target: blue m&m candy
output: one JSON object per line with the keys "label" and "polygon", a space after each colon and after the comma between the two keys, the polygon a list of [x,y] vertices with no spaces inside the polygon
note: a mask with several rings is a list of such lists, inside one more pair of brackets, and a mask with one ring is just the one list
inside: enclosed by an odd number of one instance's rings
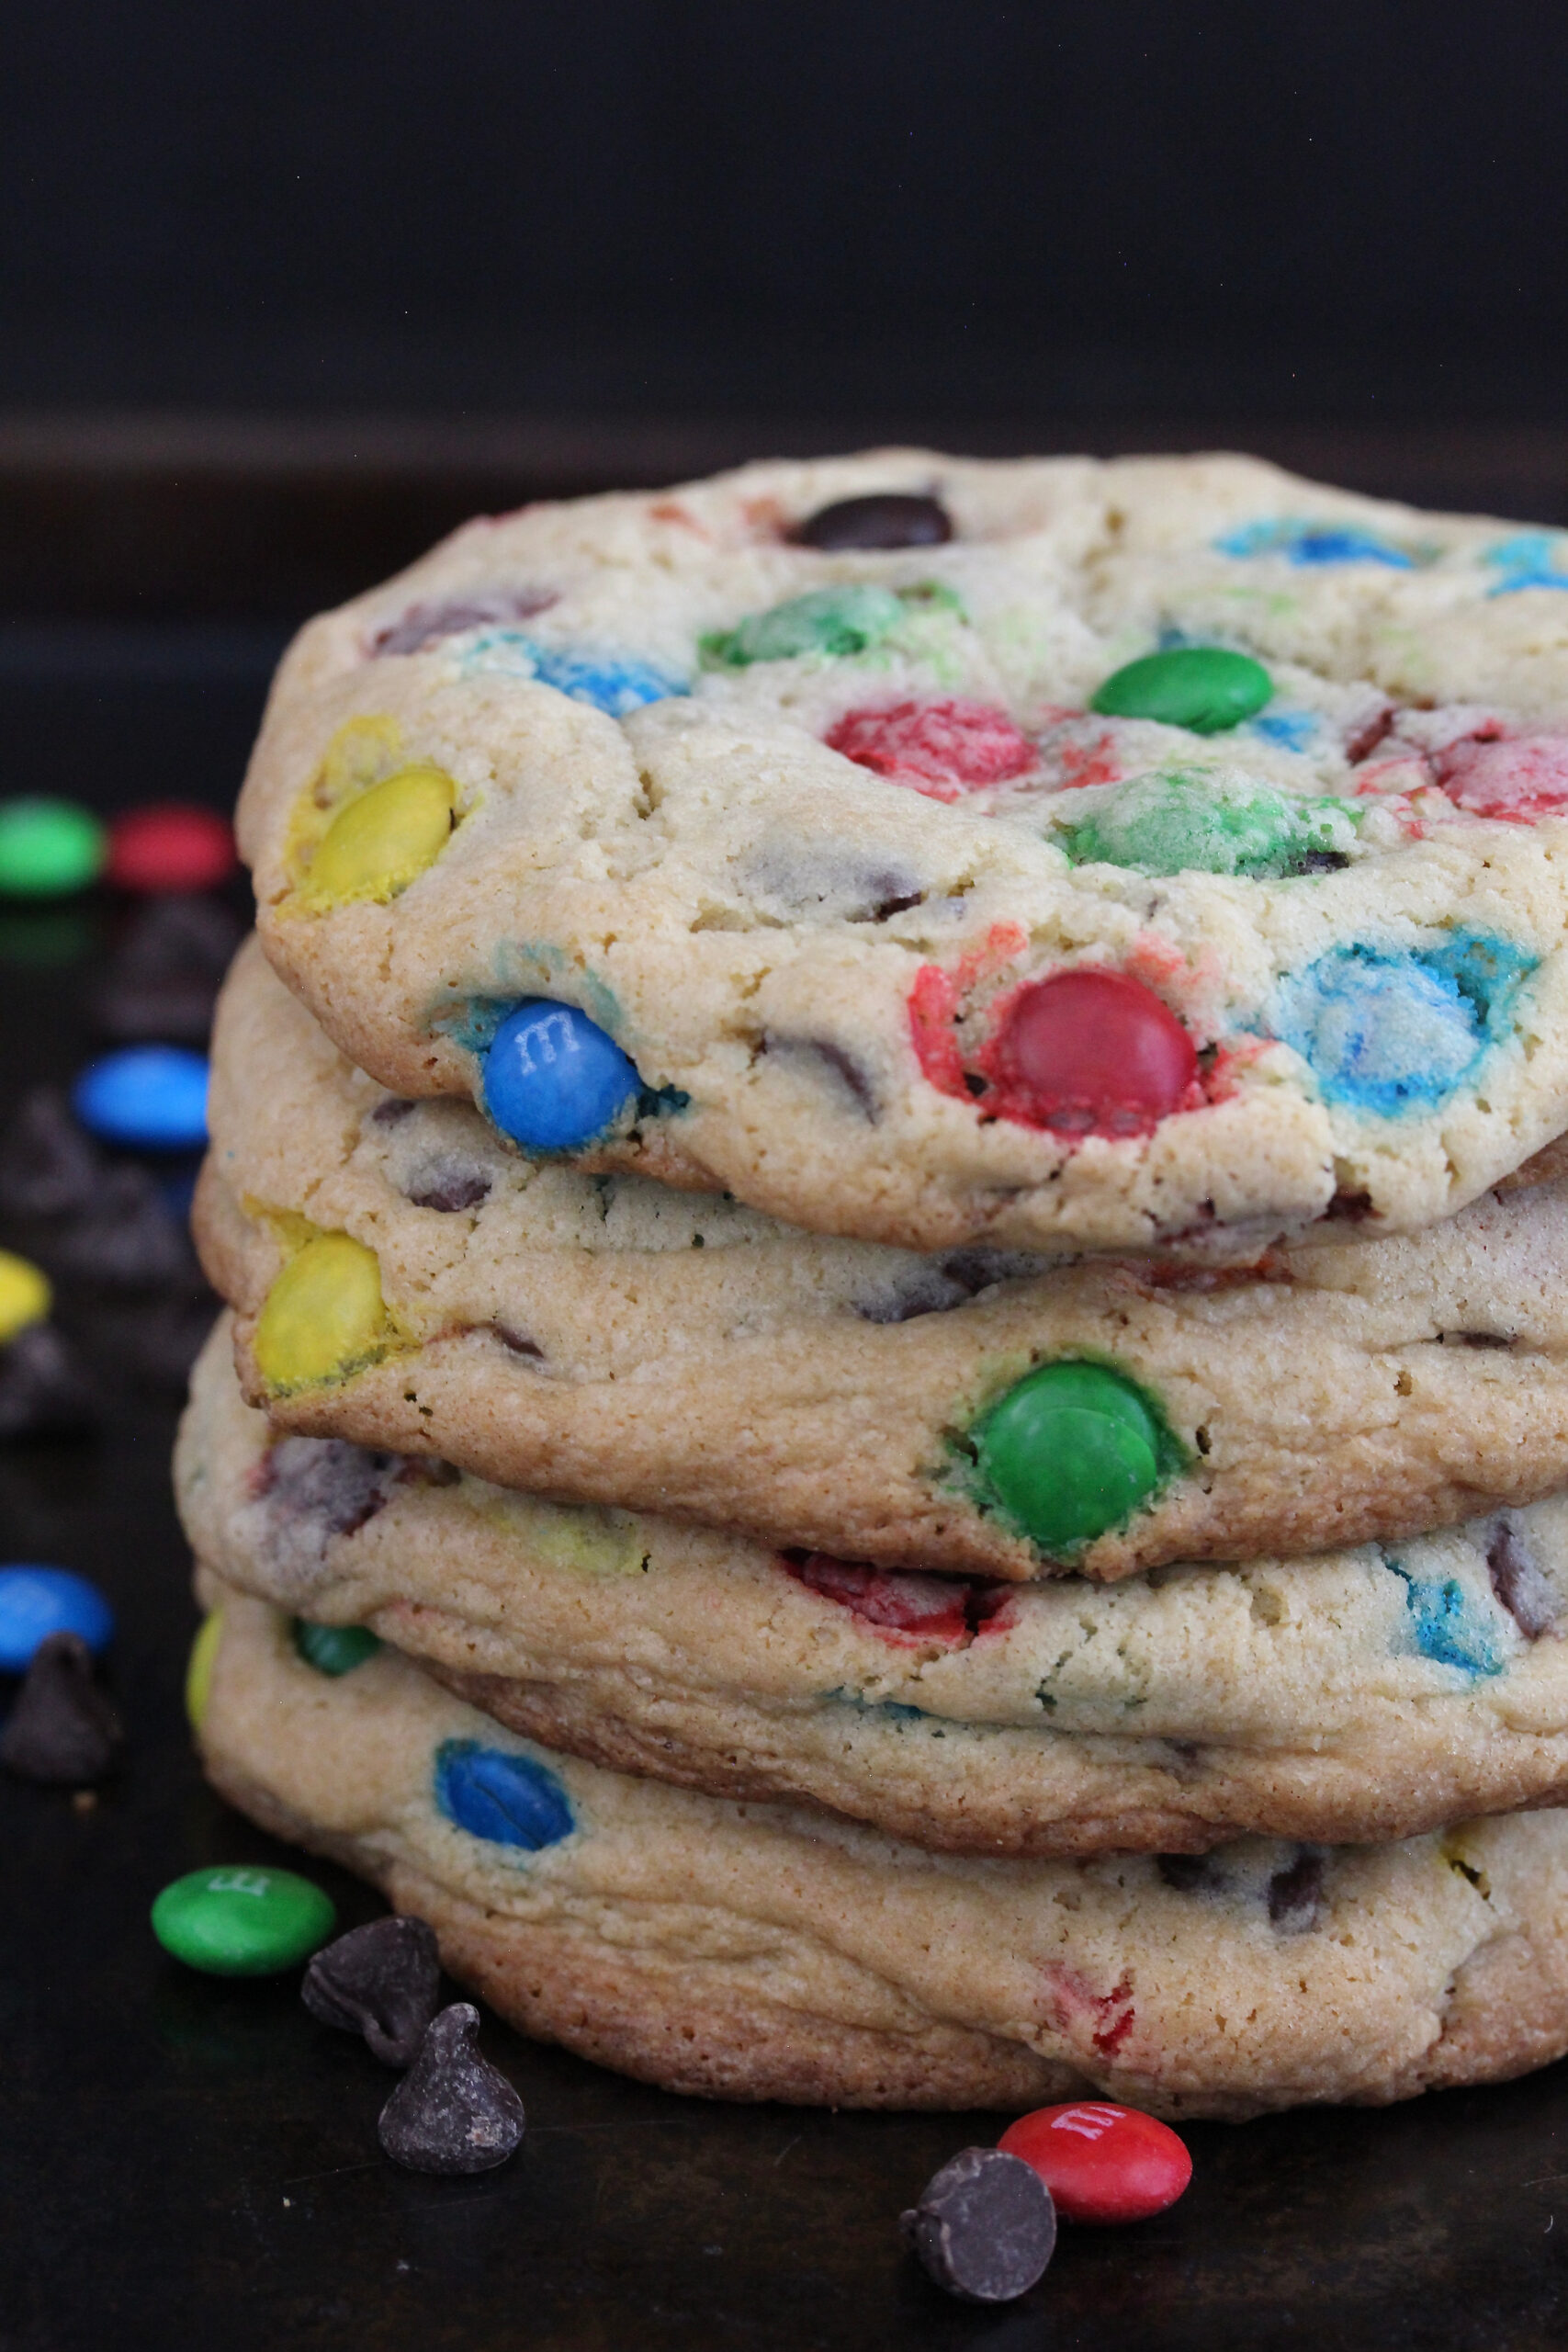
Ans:
{"label": "blue m&m candy", "polygon": [[103,1652],[112,1635],[114,1620],[107,1603],[93,1584],[68,1571],[46,1566],[21,1564],[0,1567],[0,1672],[23,1674],[43,1640],[64,1632],[78,1635],[95,1654]]}
{"label": "blue m&m candy", "polygon": [[565,1788],[555,1773],[528,1757],[465,1739],[446,1740],[436,1752],[434,1782],[435,1800],[440,1811],[459,1827],[488,1841],[536,1851],[565,1839],[574,1832],[575,1819]]}
{"label": "blue m&m candy", "polygon": [[73,1107],[83,1126],[109,1144],[150,1150],[185,1150],[201,1148],[207,1140],[208,1062],[203,1055],[170,1046],[151,1045],[129,1047],[100,1058],[80,1075],[72,1091]]}
{"label": "blue m&m candy", "polygon": [[635,1066],[606,1034],[575,1007],[541,998],[520,1002],[500,1025],[485,1058],[483,1083],[484,1106],[496,1125],[525,1148],[543,1151],[574,1149],[606,1131],[635,1103],[641,1085]]}

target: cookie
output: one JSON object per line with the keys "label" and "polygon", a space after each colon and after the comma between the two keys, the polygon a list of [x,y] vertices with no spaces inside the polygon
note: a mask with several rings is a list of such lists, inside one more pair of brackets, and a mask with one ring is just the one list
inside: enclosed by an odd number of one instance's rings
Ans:
{"label": "cookie", "polygon": [[1105,1588],[1063,1578],[1024,1589],[867,1568],[818,1555],[784,1554],[657,1517],[554,1505],[413,1456],[273,1432],[240,1397],[220,1329],[199,1364],[175,1459],[179,1502],[192,1548],[228,1581],[291,1612],[306,1653],[355,1658],[382,1637],[512,1728],[604,1766],[736,1798],[806,1801],[933,1849],[1036,1855],[1201,1849],[1245,1832],[1345,1843],[1402,1838],[1465,1815],[1554,1803],[1568,1789],[1568,1496],[1408,1544],[1230,1569],[1178,1568]]}
{"label": "cookie", "polygon": [[1562,1181],[1489,1196],[1433,1233],[1276,1251],[1250,1274],[1090,1260],[1061,1268],[993,1251],[919,1254],[798,1232],[742,1207],[631,1178],[592,1177],[506,1150],[469,1105],[393,1099],[346,1063],[252,948],[230,980],[216,1033],[211,1164],[198,1201],[197,1231],[211,1280],[235,1306],[246,1391],[291,1430],[444,1456],[502,1484],[685,1516],[886,1566],[1027,1578],[1066,1566],[1105,1578],[1171,1560],[1240,1557],[1411,1533],[1541,1495],[1568,1480],[1568,1216]]}
{"label": "cookie", "polygon": [[280,670],[239,810],[268,954],[351,1057],[400,1094],[467,1096],[527,1147],[730,1193],[796,1225],[905,1245],[1118,1250],[1256,1245],[1335,1213],[1407,1231],[1449,1216],[1568,1125],[1567,540],[1374,503],[1238,458],[985,463],[888,450],[835,463],[761,466],[670,493],[594,499],[472,524],[401,577],[307,628]]}
{"label": "cookie", "polygon": [[1032,2106],[1091,2092],[1165,2116],[1239,2116],[1310,2101],[1386,2102],[1437,2085],[1501,2078],[1550,2061],[1568,2046],[1568,1819],[1551,1813],[1493,1819],[1384,1847],[1343,1849],[1246,1839],[1208,1856],[1031,1861],[940,1855],[788,1807],[740,1804],[606,1771],[523,1741],[444,1690],[389,1648],[333,1677],[297,1655],[286,1616],[209,1581],[224,1614],[200,1741],[217,1788],[268,1828],[348,1863],[435,1929],[446,1968],[521,2029],[668,2087],[730,2098],[890,2107]]}

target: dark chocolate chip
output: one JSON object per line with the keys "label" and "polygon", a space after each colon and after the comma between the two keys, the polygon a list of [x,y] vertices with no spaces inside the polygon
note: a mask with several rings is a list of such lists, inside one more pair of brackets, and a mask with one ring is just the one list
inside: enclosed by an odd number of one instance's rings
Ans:
{"label": "dark chocolate chip", "polygon": [[905,1278],[894,1278],[883,1290],[867,1295],[856,1303],[856,1310],[863,1318],[876,1325],[897,1324],[932,1313],[948,1311],[966,1302],[971,1293],[935,1264],[916,1270]]}
{"label": "dark chocolate chip", "polygon": [[1395,707],[1390,703],[1379,711],[1346,741],[1345,757],[1352,765],[1367,758],[1393,731],[1397,715]]}
{"label": "dark chocolate chip", "polygon": [[171,1210],[151,1171],[137,1163],[123,1163],[100,1170],[91,1201],[68,1219],[47,1247],[48,1261],[62,1275],[113,1289],[137,1291],[196,1278],[196,1263],[186,1231]]}
{"label": "dark chocolate chip", "polygon": [[1562,1610],[1556,1590],[1540,1567],[1517,1523],[1506,1515],[1496,1521],[1487,1549],[1487,1564],[1493,1589],[1501,1605],[1509,1612],[1528,1638],[1533,1641],[1554,1628]]}
{"label": "dark chocolate chip", "polygon": [[1439,1343],[1460,1345],[1474,1349],[1508,1349],[1514,1344],[1511,1335],[1473,1331],[1444,1331],[1438,1335]]}
{"label": "dark chocolate chip", "polygon": [[1209,1854],[1160,1854],[1155,1858],[1161,1881],[1175,1891],[1185,1894],[1218,1893],[1224,1891],[1224,1876]]}
{"label": "dark chocolate chip", "polygon": [[373,2055],[388,2064],[405,2069],[413,2060],[440,2003],[440,1966],[435,1935],[424,1921],[411,1917],[389,1917],[371,1922],[340,1937],[312,1958],[300,1988],[304,2006],[320,2021],[343,2030],[362,2034]]}
{"label": "dark chocolate chip", "polygon": [[34,1654],[19,1694],[0,1736],[0,1765],[23,1779],[51,1786],[85,1787],[98,1782],[114,1768],[124,1738],[118,1712],[96,1680],[91,1653],[78,1634],[63,1632],[48,1636]]}
{"label": "dark chocolate chip", "polygon": [[1337,1191],[1331,1199],[1325,1213],[1327,1220],[1361,1222],[1373,1213],[1372,1197],[1368,1191]]}
{"label": "dark chocolate chip", "polygon": [[948,1252],[941,1260],[942,1271],[972,1295],[1007,1281],[1034,1280],[1054,1270],[1061,1261],[1047,1254],[979,1246]]}
{"label": "dark chocolate chip", "polygon": [[937,2285],[964,2301],[985,2303],[1010,2301],[1027,2292],[1043,2276],[1055,2248],[1056,2219],[1051,2193],[1032,2165],[994,2148],[972,2147],[961,2152],[931,2179],[916,2206],[900,2215],[900,2231],[905,2243]]}
{"label": "dark chocolate chip", "polygon": [[91,1200],[98,1180],[99,1162],[96,1148],[72,1115],[62,1090],[46,1086],[30,1091],[24,1098],[0,1145],[0,1209],[18,1216],[56,1217],[80,1209]]}
{"label": "dark chocolate chip", "polygon": [[383,1097],[376,1105],[370,1114],[373,1124],[383,1126],[394,1126],[405,1120],[420,1106],[414,1102],[389,1095]]}
{"label": "dark chocolate chip", "polygon": [[154,1300],[139,1307],[126,1334],[120,1360],[127,1369],[144,1376],[163,1393],[183,1394],[195,1363],[209,1333],[220,1306],[216,1298],[205,1290],[198,1295]]}
{"label": "dark chocolate chip", "polygon": [[952,519],[939,500],[929,495],[887,492],[863,495],[830,503],[796,525],[788,535],[794,543],[827,551],[881,550],[943,544],[953,537]]}
{"label": "dark chocolate chip", "polygon": [[115,1038],[202,1043],[209,1035],[218,990],[243,935],[241,923],[221,901],[197,893],[155,897],[141,911],[123,940],[94,1000],[93,1011],[100,1027]]}
{"label": "dark chocolate chip", "polygon": [[322,1537],[353,1534],[382,1509],[405,1459],[397,1453],[364,1448],[344,1440],[286,1436],[274,1444],[263,1459],[255,1476],[255,1492],[265,1499],[270,1516],[313,1522]]}
{"label": "dark chocolate chip", "polygon": [[1292,861],[1289,872],[1297,876],[1340,870],[1348,866],[1350,862],[1348,853],[1330,850],[1308,850],[1302,853]]}
{"label": "dark chocolate chip", "polygon": [[449,638],[478,628],[525,621],[547,609],[558,600],[554,591],[518,589],[480,593],[466,600],[418,604],[371,639],[370,650],[375,657],[415,654]]}
{"label": "dark chocolate chip", "polygon": [[878,1098],[873,1080],[859,1060],[840,1044],[825,1039],[763,1040],[763,1049],[773,1053],[809,1055],[822,1062],[840,1080],[865,1118],[874,1125],[878,1114]]}
{"label": "dark chocolate chip", "polygon": [[1294,1861],[1270,1877],[1268,1889],[1268,1908],[1270,1924],[1281,1934],[1303,1934],[1316,1927],[1323,1914],[1325,1892],[1325,1861],[1322,1854],[1307,1847],[1301,1850]]}
{"label": "dark chocolate chip", "polygon": [[58,1329],[44,1322],[22,1330],[0,1353],[0,1440],[82,1434],[96,1428],[102,1418],[97,1389]]}
{"label": "dark chocolate chip", "polygon": [[454,1159],[429,1164],[412,1182],[405,1194],[412,1204],[443,1212],[455,1212],[470,1208],[486,1200],[491,1188],[491,1175],[474,1163]]}
{"label": "dark chocolate chip", "polygon": [[411,2068],[380,2113],[378,2132],[382,2148],[393,2160],[413,2170],[441,2174],[469,2174],[492,2169],[511,2156],[522,2139],[525,2120],[523,2102],[509,2082],[477,2051],[479,2013],[471,2004],[459,2002],[440,2012],[427,2028]]}
{"label": "dark chocolate chip", "polygon": [[489,1327],[492,1333],[509,1351],[523,1357],[543,1361],[546,1352],[537,1343],[526,1335],[501,1323],[493,1322]]}

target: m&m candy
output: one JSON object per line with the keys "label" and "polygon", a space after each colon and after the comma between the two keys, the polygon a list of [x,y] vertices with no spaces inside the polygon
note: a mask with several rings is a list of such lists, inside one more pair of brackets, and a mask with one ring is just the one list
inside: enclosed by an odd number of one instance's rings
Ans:
{"label": "m&m candy", "polygon": [[492,1842],[536,1851],[571,1836],[576,1823],[566,1790],[555,1773],[524,1754],[487,1747],[468,1738],[444,1741],[435,1757],[434,1792],[438,1809],[459,1828]]}
{"label": "m&m candy", "polygon": [[484,1107],[498,1127],[527,1150],[564,1150],[581,1147],[611,1127],[635,1105],[641,1086],[635,1065],[607,1034],[573,1005],[533,998],[518,1004],[501,1023],[486,1056],[483,1079]]}
{"label": "m&m candy", "polygon": [[1110,2103],[1093,2101],[1049,2107],[1032,2112],[1012,2124],[999,2140],[998,2149],[1029,2164],[1043,2181],[1061,2218],[1074,2222],[1104,2224],[1142,2220],[1168,2209],[1185,2192],[1193,2168],[1186,2145],[1169,2127],[1148,2114]]}
{"label": "m&m candy", "polygon": [[755,662],[793,659],[810,654],[843,657],[864,653],[891,633],[904,618],[905,608],[897,594],[875,583],[860,582],[813,590],[763,612],[746,616],[734,629],[704,637],[700,649],[705,661],[725,666],[744,667]]}
{"label": "m&m candy", "polygon": [[981,1063],[1001,1091],[1003,1114],[1061,1134],[1127,1136],[1148,1133],[1161,1119],[1182,1106],[1197,1075],[1197,1048],[1178,1018],[1152,990],[1122,972],[1080,966],[1024,985],[1007,1001],[996,1033],[985,1049]]}
{"label": "m&m candy", "polygon": [[164,1887],[152,1906],[152,1926],[159,1943],[176,1959],[203,1973],[234,1977],[277,1973],[305,1961],[330,1939],[336,1922],[333,1901],[313,1883],[288,1871],[249,1866],[222,1866],[194,1871]]}
{"label": "m&m candy", "polygon": [[104,826],[90,811],[68,801],[43,797],[21,797],[0,803],[0,896],[22,899],[52,899],[81,889],[96,879],[106,858]]}
{"label": "m&m candy", "polygon": [[293,1257],[273,1283],[257,1320],[253,1344],[256,1363],[270,1386],[281,1392],[343,1378],[386,1352],[396,1338],[382,1295],[379,1263],[375,1252],[345,1233],[327,1233],[314,1236]]}
{"label": "m&m candy", "polygon": [[223,1632],[224,1612],[217,1609],[205,1619],[195,1638],[188,1658],[184,1688],[184,1697],[187,1719],[197,1735],[201,1732],[209,1702],[213,1674]]}
{"label": "m&m candy", "polygon": [[103,1652],[112,1636],[114,1619],[108,1605],[94,1584],[69,1571],[46,1566],[20,1564],[0,1567],[0,1672],[20,1674],[26,1670],[40,1644],[51,1634],[66,1633],[76,1634],[95,1655]]}
{"label": "m&m candy", "polygon": [[829,748],[874,773],[941,800],[955,801],[964,794],[1017,777],[1036,763],[1036,749],[1004,710],[972,699],[953,698],[926,702],[906,701],[888,707],[853,709],[839,719],[824,739]]}
{"label": "m&m candy", "polygon": [[320,1673],[334,1680],[353,1671],[382,1649],[380,1639],[367,1628],[360,1625],[327,1625],[296,1618],[292,1630],[294,1645],[299,1656]]}
{"label": "m&m candy", "polygon": [[302,893],[307,904],[319,910],[358,901],[384,902],[406,889],[443,853],[453,832],[457,787],[451,776],[428,763],[404,768],[371,786],[338,810],[310,861]]}
{"label": "m&m candy", "polygon": [[82,1125],[106,1143],[146,1150],[191,1150],[202,1148],[207,1140],[208,1062],[205,1057],[189,1049],[160,1045],[130,1046],[100,1058],[81,1074],[72,1091],[72,1106]]}
{"label": "m&m candy", "polygon": [[28,1260],[0,1249],[0,1348],[7,1344],[22,1331],[48,1317],[51,1302],[51,1288],[45,1275]]}
{"label": "m&m candy", "polygon": [[1109,1367],[1089,1363],[1061,1362],[1038,1367],[1002,1396],[978,1421],[972,1434],[983,1489],[1048,1555],[1062,1556],[1127,1519],[1153,1493],[1177,1464],[1176,1447],[1152,1404],[1134,1384]]}
{"label": "m&m candy", "polygon": [[1270,699],[1274,687],[1267,671],[1250,656],[1216,647],[1179,647],[1146,655],[1112,673],[1091,698],[1090,707],[1100,715],[1156,720],[1204,735],[1228,730],[1254,716]]}
{"label": "m&m candy", "polygon": [[174,894],[211,889],[228,879],[237,863],[232,829],[226,817],[197,804],[168,802],[150,805],[128,811],[114,820],[108,831],[107,878],[118,888],[137,893]]}
{"label": "m&m candy", "polygon": [[882,550],[944,544],[953,537],[953,520],[940,501],[927,493],[877,492],[840,500],[818,510],[799,523],[786,535],[794,543],[824,551]]}

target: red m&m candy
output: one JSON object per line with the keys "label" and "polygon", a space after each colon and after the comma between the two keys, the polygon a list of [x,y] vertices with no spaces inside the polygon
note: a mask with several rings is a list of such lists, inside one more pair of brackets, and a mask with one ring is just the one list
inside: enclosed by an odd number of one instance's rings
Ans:
{"label": "red m&m candy", "polygon": [[1545,735],[1511,740],[1466,740],[1450,746],[1433,762],[1437,780],[1454,803],[1479,817],[1519,822],[1568,811],[1568,737]]}
{"label": "red m&m candy", "polygon": [[1067,2221],[1101,2224],[1137,2221],[1162,2211],[1181,2197],[1191,2178],[1191,2160],[1184,2143],[1168,2125],[1145,2113],[1110,2103],[1088,2102],[1043,2108],[1019,2119],[1000,2138],[998,2149],[1028,2163],[1044,2180],[1059,2214]]}
{"label": "red m&m candy", "polygon": [[1146,1133],[1162,1118],[1182,1106],[1196,1078],[1198,1057],[1191,1039],[1168,1006],[1145,985],[1122,973],[1088,966],[1059,972],[1020,988],[1004,1004],[999,1023],[980,1060],[1001,1097],[996,1106],[1006,1116],[1064,1134],[1122,1136]]}
{"label": "red m&m candy", "polygon": [[962,794],[1017,777],[1036,763],[1036,749],[1004,710],[969,699],[957,698],[927,702],[907,701],[888,707],[854,709],[844,715],[824,739],[829,747],[878,775],[945,802],[956,801]]}
{"label": "red m&m candy", "polygon": [[199,805],[173,802],[150,805],[127,812],[111,825],[107,872],[110,883],[130,891],[164,894],[202,890],[224,882],[235,868],[236,856],[231,826],[223,816]]}

